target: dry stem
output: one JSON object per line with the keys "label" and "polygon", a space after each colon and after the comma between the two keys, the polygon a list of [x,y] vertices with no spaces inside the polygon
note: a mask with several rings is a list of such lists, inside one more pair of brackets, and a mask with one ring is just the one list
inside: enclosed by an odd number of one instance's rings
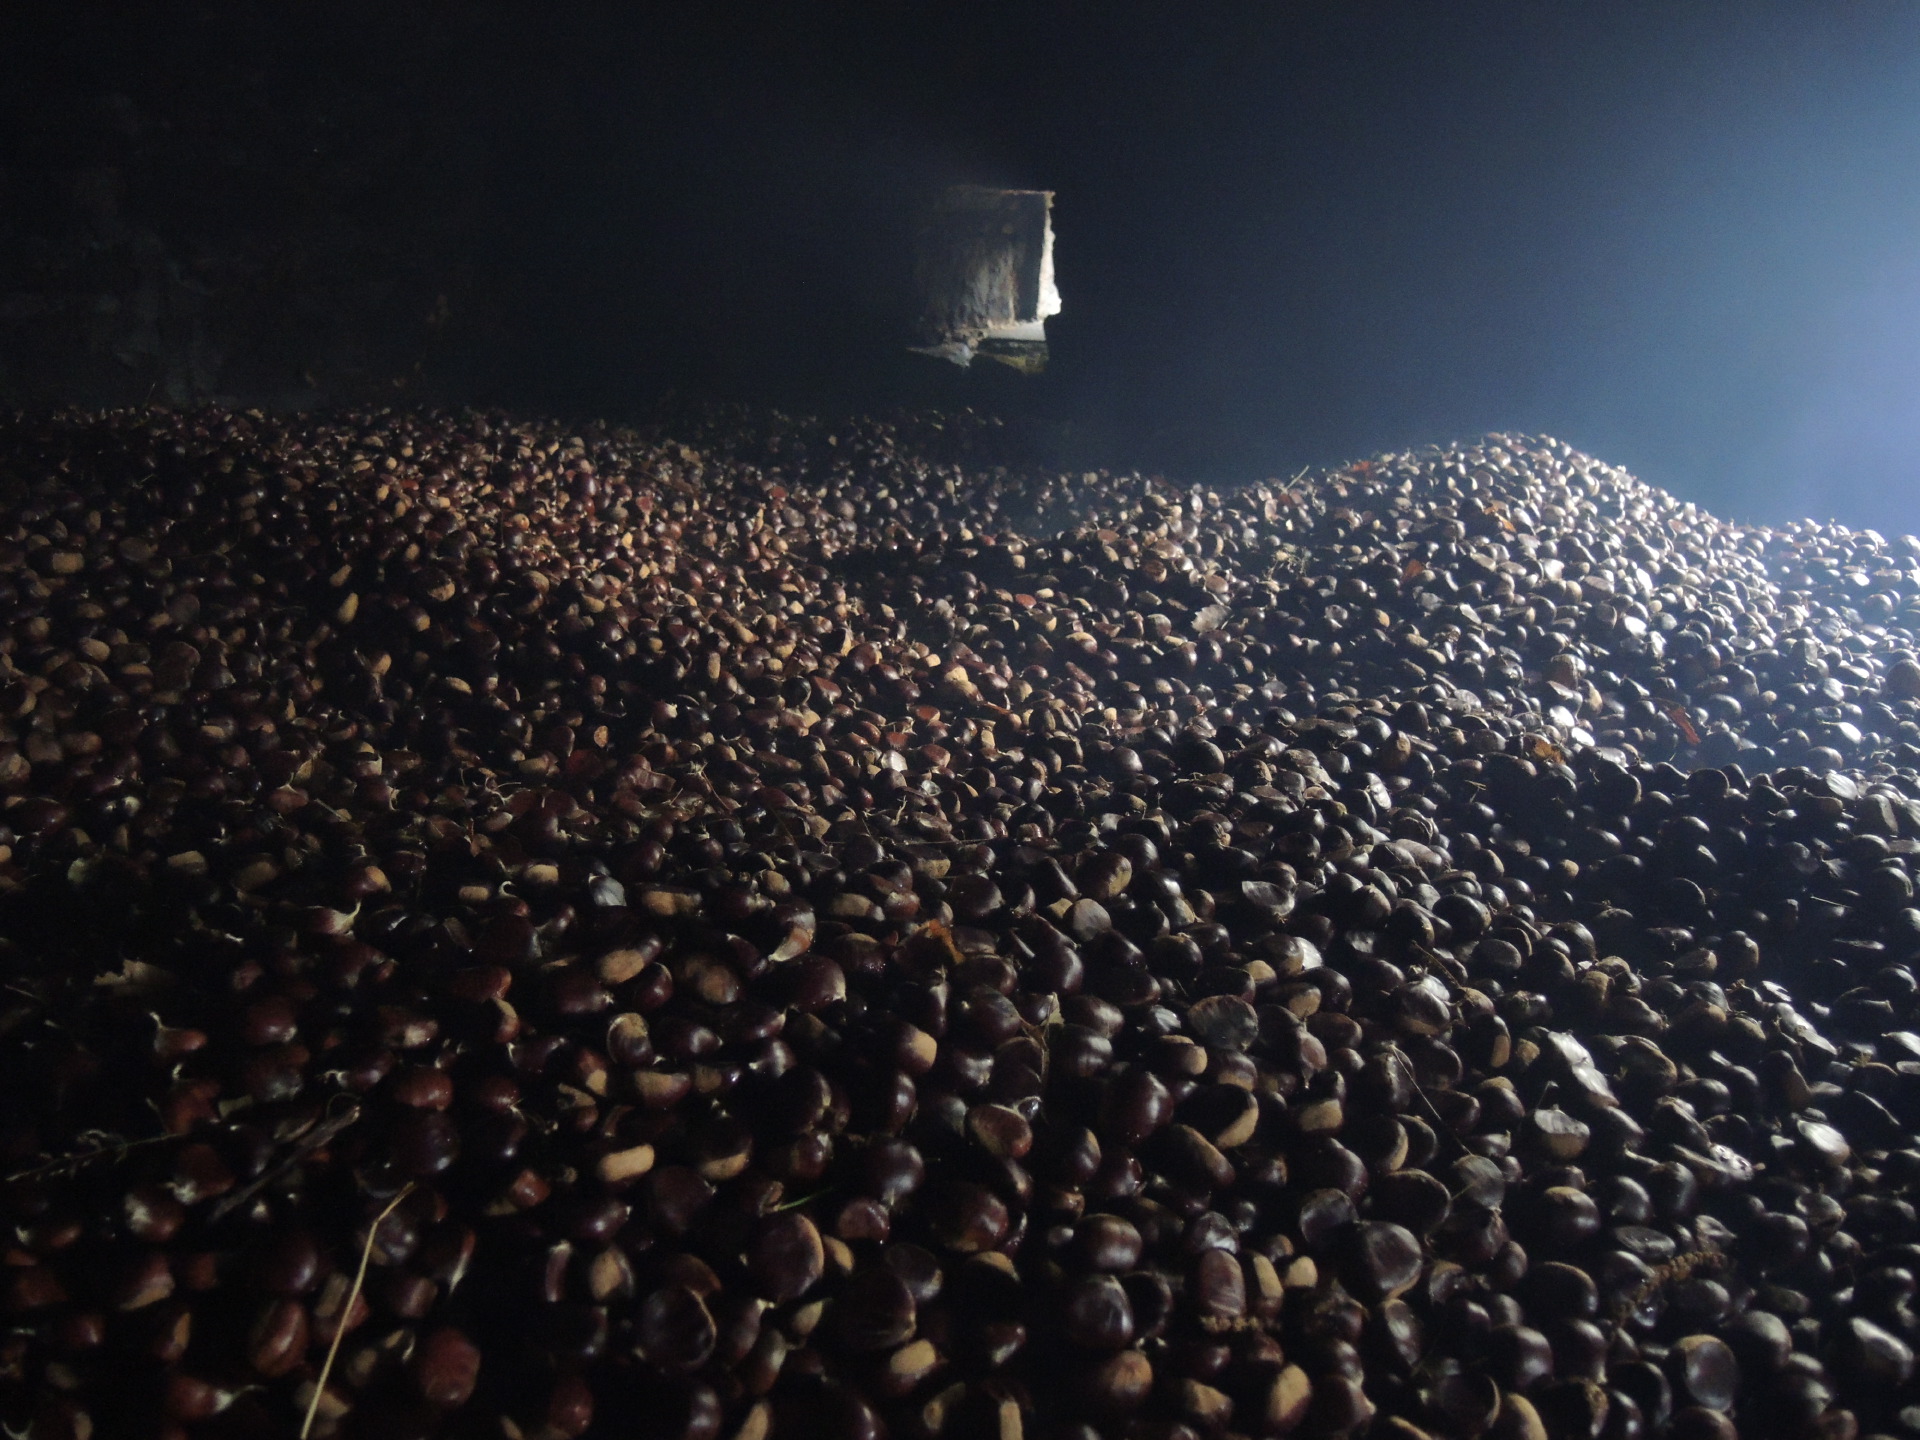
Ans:
{"label": "dry stem", "polygon": [[334,1333],[327,1355],[315,1382],[315,1388],[299,1433],[299,1440],[308,1440],[323,1395],[349,1320],[362,1290],[378,1228],[413,1189],[412,1181],[407,1183],[389,1202],[369,1226],[356,1276],[340,1312],[335,1321]]}

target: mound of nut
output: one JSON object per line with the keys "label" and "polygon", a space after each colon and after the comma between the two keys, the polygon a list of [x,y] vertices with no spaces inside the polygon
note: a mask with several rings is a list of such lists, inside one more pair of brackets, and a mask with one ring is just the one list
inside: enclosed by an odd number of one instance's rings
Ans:
{"label": "mound of nut", "polygon": [[1722,523],[1550,439],[1500,436],[1222,492],[1135,476],[1024,471],[992,424],[967,415],[839,424],[717,413],[671,436],[425,412],[308,419],[128,411],[0,422],[0,1421],[12,1436],[790,1440],[1199,1440],[1235,1436],[1640,1440],[1919,1434],[1920,1022],[1919,542],[1811,524],[1771,531]]}

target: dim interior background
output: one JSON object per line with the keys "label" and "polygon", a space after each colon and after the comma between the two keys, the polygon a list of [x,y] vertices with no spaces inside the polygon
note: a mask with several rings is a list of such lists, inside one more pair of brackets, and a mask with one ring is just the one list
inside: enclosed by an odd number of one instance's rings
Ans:
{"label": "dim interior background", "polygon": [[[210,3],[16,6],[0,18],[0,405],[482,403],[575,416],[643,418],[679,397],[828,410],[969,403],[1006,414],[1047,461],[1146,467],[1221,482],[1494,429],[1548,431],[1732,518],[1774,521],[1808,513],[1902,533],[1920,525],[1920,8],[1896,0],[1809,4],[823,5],[819,6]],[[1046,376],[956,370],[901,350],[913,203],[955,181],[1054,188],[1063,311]]]}

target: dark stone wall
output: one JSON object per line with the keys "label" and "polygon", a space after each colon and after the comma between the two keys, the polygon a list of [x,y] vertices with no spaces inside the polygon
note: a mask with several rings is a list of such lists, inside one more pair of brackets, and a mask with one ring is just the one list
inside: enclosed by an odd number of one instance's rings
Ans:
{"label": "dark stone wall", "polygon": [[420,6],[285,7],[167,4],[138,8],[48,6],[5,23],[0,58],[0,403],[224,402],[282,406],[467,392],[486,380],[473,361],[497,340],[507,317],[488,281],[488,211],[494,198],[485,92],[499,53],[499,16]]}
{"label": "dark stone wall", "polygon": [[915,190],[955,177],[890,153],[889,129],[823,113],[840,92],[802,36],[765,19],[743,26],[672,6],[386,2],[19,6],[0,14],[0,406],[214,401],[290,408],[390,400],[503,403],[570,412],[629,413],[669,389],[773,400],[861,392],[899,367]]}

